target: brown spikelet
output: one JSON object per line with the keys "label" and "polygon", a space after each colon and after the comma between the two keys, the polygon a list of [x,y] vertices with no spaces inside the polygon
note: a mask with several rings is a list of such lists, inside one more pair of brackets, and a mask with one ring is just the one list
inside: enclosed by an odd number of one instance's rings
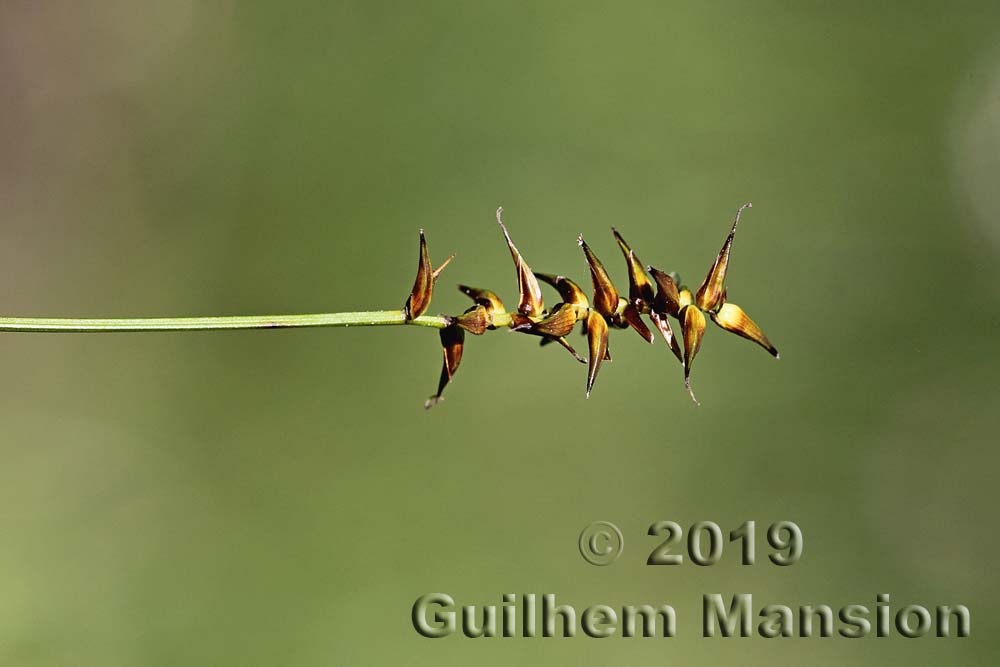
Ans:
{"label": "brown spikelet", "polygon": [[544,310],[544,306],[540,287],[534,275],[513,243],[501,217],[503,208],[499,207],[496,212],[496,220],[503,232],[517,272],[519,297],[518,313],[528,316],[540,316]]}
{"label": "brown spikelet", "polygon": [[726,239],[720,252],[701,285],[696,292],[695,301],[698,307],[704,311],[711,311],[717,307],[721,298],[729,262],[730,251],[741,215],[744,210],[753,206],[747,201],[737,212],[730,232]]}
{"label": "brown spikelet", "polygon": [[495,329],[495,318],[504,316],[506,313],[504,305],[498,296],[490,290],[470,287],[463,285],[458,285],[459,290],[474,300],[477,307],[482,308],[482,316],[485,322],[485,329]]}
{"label": "brown spikelet", "polygon": [[440,337],[443,350],[443,364],[437,393],[425,401],[425,408],[429,409],[443,400],[443,391],[455,374],[461,361],[464,349],[464,329],[454,324],[440,330]]}
{"label": "brown spikelet", "polygon": [[556,338],[560,338],[570,333],[578,320],[577,315],[577,308],[572,304],[564,303],[559,305],[553,313],[539,322],[534,324],[532,328],[535,332]]}
{"label": "brown spikelet", "polygon": [[419,233],[420,238],[418,264],[417,272],[413,286],[404,306],[403,311],[407,321],[413,320],[424,314],[429,306],[431,301],[434,283],[438,276],[454,257],[452,254],[438,269],[432,269],[430,261],[423,228]]}
{"label": "brown spikelet", "polygon": [[431,300],[433,285],[433,273],[429,258],[423,228],[419,233],[420,238],[417,274],[410,294],[404,306],[404,312],[407,320],[414,320],[425,312]]}
{"label": "brown spikelet", "polygon": [[585,293],[575,282],[563,276],[557,276],[549,274],[539,273],[534,274],[539,279],[555,288],[559,293],[563,301],[584,308],[589,308],[589,303]]}
{"label": "brown spikelet", "polygon": [[652,267],[649,267],[650,272],[653,276],[657,284],[658,288],[657,294],[654,299],[653,310],[665,315],[677,315],[680,310],[680,297],[677,285],[670,275]]}
{"label": "brown spikelet", "polygon": [[619,302],[619,295],[603,265],[584,240],[582,234],[578,236],[578,244],[582,247],[589,266],[594,290],[593,301],[593,307],[602,315],[610,318],[616,314]]}
{"label": "brown spikelet", "polygon": [[488,310],[490,314],[502,314],[506,311],[504,305],[498,296],[493,292],[489,290],[471,287],[464,285],[459,285],[458,289],[472,299],[476,304],[484,306]]}
{"label": "brown spikelet", "polygon": [[490,317],[487,308],[481,305],[476,305],[466,310],[461,316],[456,319],[455,323],[464,330],[475,335],[483,335],[491,323]]}
{"label": "brown spikelet", "polygon": [[712,319],[719,327],[732,332],[756,343],[765,349],[775,358],[779,358],[779,353],[756,323],[737,305],[729,303],[724,303],[717,312],[709,313]]}
{"label": "brown spikelet", "polygon": [[608,343],[609,329],[606,321],[600,313],[592,310],[586,320],[587,326],[589,349],[588,373],[586,387],[586,396],[589,397],[602,363],[608,355]]}
{"label": "brown spikelet", "polygon": [[706,325],[706,321],[702,311],[692,304],[684,307],[680,313],[684,343],[684,373],[685,385],[695,403],[698,403],[690,384],[690,374],[693,361],[699,350]]}
{"label": "brown spikelet", "polygon": [[612,228],[613,234],[626,260],[629,274],[629,302],[636,307],[636,311],[642,312],[652,306],[653,296],[653,287],[638,257],[625,241],[617,229]]}

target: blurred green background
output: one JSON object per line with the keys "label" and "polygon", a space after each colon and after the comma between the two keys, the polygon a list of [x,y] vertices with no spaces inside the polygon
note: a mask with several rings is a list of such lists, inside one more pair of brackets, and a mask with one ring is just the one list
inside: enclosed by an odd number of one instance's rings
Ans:
{"label": "blurred green background", "polygon": [[[693,374],[702,407],[693,407],[667,348],[619,331],[591,399],[584,399],[585,370],[561,351],[501,332],[469,340],[462,367],[440,408],[423,411],[441,367],[437,335],[417,328],[99,335],[0,334],[0,665],[655,664],[993,664],[997,651],[997,378],[1000,133],[1000,5],[994,2],[419,3],[119,2],[4,3],[0,8],[0,314],[73,317],[289,313],[400,307],[413,280],[418,228],[425,227],[434,261],[456,251],[430,310],[455,313],[467,306],[455,283],[488,286],[514,302],[514,272],[492,213],[502,203],[511,233],[531,267],[589,281],[575,236],[582,231],[623,288],[624,265],[607,228],[616,224],[643,260],[698,282],[714,258],[739,203],[753,201],[734,246],[728,294],[757,320],[782,352],[781,361],[711,325]],[[553,593],[574,605],[672,603],[679,613],[676,639],[427,640],[411,629],[410,606],[419,595],[438,590],[467,603],[498,604],[503,592]],[[754,592],[756,604],[873,604],[876,592],[892,593],[894,605],[966,603],[972,611],[972,639],[701,639],[701,594]],[[646,526],[658,519],[717,521],[726,532],[744,521],[796,520],[806,536],[803,560],[789,569],[768,564],[740,567],[733,548],[717,567],[648,567]],[[625,554],[610,568],[590,567],[577,552],[578,531],[597,518],[615,521],[625,534]]]}

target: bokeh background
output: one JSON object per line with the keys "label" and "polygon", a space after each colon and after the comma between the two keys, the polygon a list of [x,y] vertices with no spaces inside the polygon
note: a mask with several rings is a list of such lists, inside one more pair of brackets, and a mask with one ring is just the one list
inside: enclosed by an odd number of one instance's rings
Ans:
{"label": "bokeh background", "polygon": [[[502,203],[511,232],[532,268],[589,279],[575,236],[583,231],[622,287],[625,268],[607,228],[617,225],[644,260],[698,282],[716,254],[739,203],[753,201],[734,247],[728,294],[757,320],[783,353],[780,361],[711,325],[694,371],[701,407],[693,407],[667,348],[619,331],[591,399],[584,399],[585,370],[560,351],[502,332],[471,340],[445,404],[426,413],[421,404],[436,386],[441,356],[435,332],[411,328],[99,335],[0,334],[0,665],[640,664],[993,664],[997,651],[997,470],[1000,151],[1000,5],[994,2],[414,3],[133,2],[0,4],[0,315],[141,316],[317,312],[401,306],[413,279],[418,228],[426,228],[433,258],[459,253],[443,276],[431,311],[456,313],[467,306],[457,282],[491,287],[513,303],[515,276],[492,213]],[[498,604],[503,592],[549,592],[574,605],[672,603],[681,619],[678,639],[426,640],[411,629],[410,607],[419,594],[447,591],[461,603]],[[971,639],[701,639],[701,594],[754,592],[756,604],[868,604],[884,591],[898,604],[966,603],[973,611]],[[732,548],[717,567],[646,567],[648,525],[658,519],[717,521],[727,532],[743,521],[795,520],[806,534],[803,560],[789,569],[767,564],[741,567]],[[614,520],[625,532],[625,554],[610,568],[590,567],[576,552],[579,529],[597,519]]]}

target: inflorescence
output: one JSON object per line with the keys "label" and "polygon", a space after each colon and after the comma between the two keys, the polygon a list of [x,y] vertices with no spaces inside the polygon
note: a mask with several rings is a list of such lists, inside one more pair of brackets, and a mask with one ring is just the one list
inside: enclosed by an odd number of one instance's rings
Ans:
{"label": "inflorescence", "polygon": [[[642,263],[617,230],[611,229],[627,264],[629,280],[628,297],[621,296],[602,264],[580,234],[577,240],[585,255],[590,270],[593,292],[591,300],[577,284],[565,276],[533,272],[514,244],[501,218],[502,207],[497,209],[496,220],[502,231],[515,266],[518,285],[518,303],[515,311],[508,311],[498,296],[489,290],[459,284],[459,290],[474,300],[474,305],[457,317],[446,316],[446,325],[440,331],[444,360],[437,393],[426,401],[425,407],[429,408],[441,401],[443,392],[457,370],[462,357],[466,332],[476,335],[500,328],[540,337],[542,346],[556,342],[587,367],[586,393],[589,398],[602,363],[611,360],[608,343],[610,329],[633,329],[650,344],[656,337],[641,317],[646,315],[682,366],[685,387],[697,404],[691,385],[691,367],[700,348],[706,325],[706,315],[720,327],[755,342],[778,359],[778,352],[754,321],[738,306],[727,301],[725,281],[733,239],[743,211],[752,206],[748,202],[738,209],[730,232],[704,280],[694,293],[684,285],[676,273],[668,273]],[[423,231],[421,229],[418,270],[414,284],[403,310],[407,323],[420,317],[429,306],[435,281],[454,255],[436,269],[432,268]],[[582,358],[566,339],[578,322],[588,341],[589,359]],[[557,291],[562,300],[549,309],[545,307],[539,281],[546,283]],[[675,335],[670,318],[680,324],[680,336]]]}

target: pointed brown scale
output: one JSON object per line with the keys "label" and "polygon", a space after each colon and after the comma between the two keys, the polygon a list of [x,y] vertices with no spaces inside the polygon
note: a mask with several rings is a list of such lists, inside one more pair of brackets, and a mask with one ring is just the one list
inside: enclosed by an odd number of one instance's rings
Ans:
{"label": "pointed brown scale", "polygon": [[709,313],[712,320],[722,328],[754,342],[761,346],[773,356],[779,359],[779,353],[759,327],[740,307],[730,303],[724,303],[717,312]]}
{"label": "pointed brown scale", "polygon": [[465,331],[455,323],[440,330],[440,336],[444,359],[437,393],[425,401],[425,408],[429,409],[443,400],[442,393],[456,372],[463,356]]}
{"label": "pointed brown scale", "polygon": [[698,307],[705,311],[715,310],[720,301],[728,267],[731,247],[742,212],[747,208],[753,207],[749,202],[738,208],[732,228],[719,254],[695,295],[695,301]]}
{"label": "pointed brown scale", "polygon": [[654,295],[653,287],[639,259],[625,241],[618,231],[612,226],[612,231],[627,262],[629,277],[629,300],[641,314],[652,306]]}
{"label": "pointed brown scale", "polygon": [[653,310],[665,315],[677,315],[681,309],[680,296],[677,285],[672,276],[650,266],[649,270],[657,284],[658,288],[657,292],[653,305]]}
{"label": "pointed brown scale", "polygon": [[461,285],[458,285],[459,290],[471,298],[479,306],[484,307],[486,322],[486,328],[494,328],[495,316],[505,314],[505,308],[499,297],[493,291]]}
{"label": "pointed brown scale", "polygon": [[417,274],[410,294],[404,306],[404,313],[407,321],[415,319],[424,313],[430,304],[435,274],[431,267],[423,228],[419,233],[420,238]]}
{"label": "pointed brown scale", "polygon": [[679,362],[684,363],[683,354],[677,339],[672,330],[666,314],[662,314],[655,310],[650,313],[650,317],[656,327],[659,331]]}
{"label": "pointed brown scale", "polygon": [[585,308],[589,308],[589,302],[587,296],[579,286],[574,282],[566,277],[536,272],[534,275],[539,279],[555,288],[559,293],[564,303],[568,303]]}
{"label": "pointed brown scale", "polygon": [[619,302],[619,295],[603,265],[584,240],[582,234],[578,236],[578,243],[583,249],[589,266],[594,289],[593,306],[599,313],[609,318],[615,315]]}
{"label": "pointed brown scale", "polygon": [[496,219],[503,232],[516,268],[518,279],[519,301],[518,310],[521,314],[529,316],[538,316],[542,314],[544,307],[541,289],[534,275],[513,243],[503,222],[501,216],[503,208],[499,207],[496,213]]}
{"label": "pointed brown scale", "polygon": [[698,403],[690,384],[690,372],[693,361],[700,348],[706,325],[706,321],[702,312],[694,305],[688,305],[683,308],[679,315],[681,321],[684,344],[684,368],[685,386],[694,401]]}
{"label": "pointed brown scale", "polygon": [[562,337],[558,338],[545,336],[540,339],[540,346],[544,347],[554,342],[558,343],[562,347],[568,351],[578,362],[586,364],[587,360],[580,356],[576,351],[569,343],[566,339]]}
{"label": "pointed brown scale", "polygon": [[[540,346],[545,346],[555,341],[565,349],[578,361],[582,363],[587,363],[565,339],[562,335],[555,335],[562,331],[569,334],[579,317],[580,307],[571,304],[561,303],[552,315],[537,323],[525,316],[518,314],[512,314],[511,330],[541,337]],[[585,320],[583,326],[587,326]]]}
{"label": "pointed brown scale", "polygon": [[515,332],[532,334],[535,324],[535,322],[529,318],[515,313],[512,317],[512,322],[510,326],[510,331]]}
{"label": "pointed brown scale", "polygon": [[586,364],[587,360],[580,356],[572,346],[563,336],[558,338],[544,338],[542,342],[554,340],[570,353],[578,362]]}
{"label": "pointed brown scale", "polygon": [[491,318],[488,309],[481,305],[475,305],[467,310],[455,320],[455,323],[463,329],[474,335],[482,335],[491,324]]}
{"label": "pointed brown scale", "polygon": [[630,303],[624,309],[623,314],[625,321],[641,336],[649,343],[654,343],[654,337],[652,333],[642,320],[640,314],[635,305]]}
{"label": "pointed brown scale", "polygon": [[476,304],[481,305],[494,312],[505,312],[505,308],[500,298],[494,292],[484,289],[471,287],[459,284],[458,288],[460,291],[470,297]]}
{"label": "pointed brown scale", "polygon": [[519,313],[510,313],[510,330],[520,332],[529,332],[534,324],[534,321],[527,316]]}
{"label": "pointed brown scale", "polygon": [[588,399],[601,365],[608,354],[608,326],[603,316],[592,309],[586,321],[588,332],[589,354],[588,375],[586,389]]}
{"label": "pointed brown scale", "polygon": [[536,333],[557,338],[563,337],[571,332],[578,319],[576,306],[568,303],[563,303],[558,306],[554,312],[544,319],[534,324],[531,328],[532,333]]}

